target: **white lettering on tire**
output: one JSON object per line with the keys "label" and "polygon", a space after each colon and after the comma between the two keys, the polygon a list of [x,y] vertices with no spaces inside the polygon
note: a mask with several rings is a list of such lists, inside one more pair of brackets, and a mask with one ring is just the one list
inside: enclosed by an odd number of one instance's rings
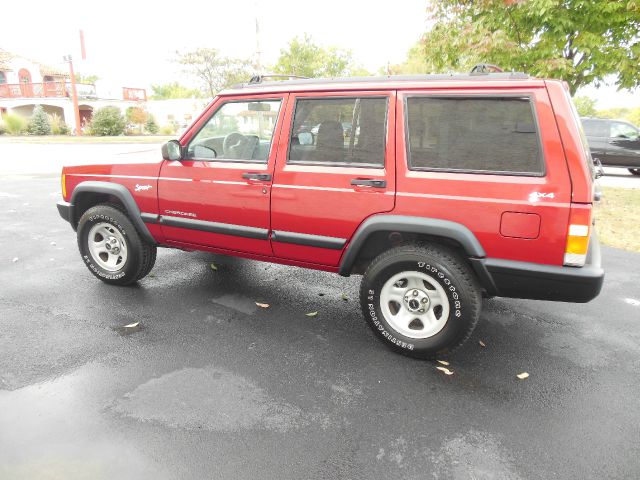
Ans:
{"label": "white lettering on tire", "polygon": [[[418,270],[424,270],[435,278],[434,279],[445,285],[445,290],[449,291],[454,301],[452,302],[454,309],[452,313],[457,318],[462,317],[462,304],[459,293],[451,280],[446,275],[437,268],[425,262],[417,262]],[[369,288],[367,297],[368,301],[368,313],[373,323],[382,336],[395,345],[408,350],[414,350],[415,344],[405,342],[397,339],[393,334],[386,330],[384,325],[379,320],[376,313],[374,303],[375,291]]]}

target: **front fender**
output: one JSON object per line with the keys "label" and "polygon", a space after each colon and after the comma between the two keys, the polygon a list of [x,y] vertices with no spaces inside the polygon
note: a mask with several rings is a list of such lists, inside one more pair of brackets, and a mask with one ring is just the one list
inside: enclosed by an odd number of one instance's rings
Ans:
{"label": "front fender", "polygon": [[80,195],[93,193],[110,195],[116,197],[123,204],[130,219],[138,231],[146,242],[153,244],[157,243],[149,231],[142,219],[140,210],[131,193],[127,188],[122,185],[110,182],[90,181],[86,181],[78,184],[74,189],[69,203],[61,206],[59,202],[58,209],[62,217],[66,220],[70,222],[75,231],[79,218],[76,218],[75,206]]}

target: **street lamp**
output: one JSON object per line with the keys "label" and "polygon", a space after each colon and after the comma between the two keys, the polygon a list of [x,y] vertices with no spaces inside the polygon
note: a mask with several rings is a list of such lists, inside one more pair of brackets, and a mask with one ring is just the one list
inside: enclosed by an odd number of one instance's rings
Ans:
{"label": "street lamp", "polygon": [[72,57],[71,55],[67,55],[62,58],[65,62],[69,63],[71,82],[72,97],[74,112],[76,127],[76,135],[82,136],[80,120],[80,115],[78,101],[76,86],[75,77],[73,68]]}

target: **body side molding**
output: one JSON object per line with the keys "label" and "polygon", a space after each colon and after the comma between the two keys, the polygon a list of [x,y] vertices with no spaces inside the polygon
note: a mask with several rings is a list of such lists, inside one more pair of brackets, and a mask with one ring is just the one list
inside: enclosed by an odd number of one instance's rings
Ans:
{"label": "body side molding", "polygon": [[239,225],[205,221],[179,217],[167,216],[159,216],[159,224],[166,226],[177,227],[213,233],[263,240],[268,240],[268,230],[260,228]]}
{"label": "body side molding", "polygon": [[468,257],[482,258],[486,256],[485,252],[480,243],[472,232],[464,225],[450,221],[438,219],[396,215],[376,215],[365,220],[355,232],[341,260],[339,274],[348,277],[361,248],[365,243],[369,236],[379,231],[390,231],[430,235],[447,238],[457,241],[464,249]]}
{"label": "body side molding", "polygon": [[334,237],[298,233],[294,232],[277,231],[272,231],[271,236],[272,241],[276,242],[300,245],[335,250],[342,250],[346,242],[346,239]]}

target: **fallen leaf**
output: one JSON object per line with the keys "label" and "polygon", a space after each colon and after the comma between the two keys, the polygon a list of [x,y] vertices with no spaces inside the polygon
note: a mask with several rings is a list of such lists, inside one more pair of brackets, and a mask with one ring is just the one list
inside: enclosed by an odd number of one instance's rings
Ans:
{"label": "fallen leaf", "polygon": [[134,328],[138,326],[140,322],[138,321],[139,322],[135,322],[124,326],[123,328]]}
{"label": "fallen leaf", "polygon": [[14,257],[16,258],[13,258],[12,262],[14,262],[14,263],[18,261],[19,260],[18,257]]}
{"label": "fallen leaf", "polygon": [[441,371],[448,376],[453,375],[454,372],[444,367],[439,367],[441,366],[435,368]]}
{"label": "fallen leaf", "polygon": [[482,348],[486,347],[486,345],[481,339],[479,342],[480,347],[484,347]]}
{"label": "fallen leaf", "polygon": [[215,271],[219,270],[217,269],[219,268],[215,265],[216,264],[212,262],[210,265],[210,268]]}
{"label": "fallen leaf", "polygon": [[442,365],[447,366],[448,366],[451,364],[447,361],[442,360],[438,360],[436,361]]}
{"label": "fallen leaf", "polygon": [[522,373],[516,375],[517,377],[518,378],[522,380],[528,378],[529,376],[530,375],[526,372],[522,372]]}
{"label": "fallen leaf", "polygon": [[308,317],[314,317],[318,315],[318,312],[316,311],[312,312],[311,312],[304,314]]}
{"label": "fallen leaf", "polygon": [[342,300],[346,301],[350,300],[349,299],[347,295],[343,293],[342,296]]}
{"label": "fallen leaf", "polygon": [[265,303],[263,303],[255,302],[255,303],[258,307],[265,308],[269,308],[270,305]]}

